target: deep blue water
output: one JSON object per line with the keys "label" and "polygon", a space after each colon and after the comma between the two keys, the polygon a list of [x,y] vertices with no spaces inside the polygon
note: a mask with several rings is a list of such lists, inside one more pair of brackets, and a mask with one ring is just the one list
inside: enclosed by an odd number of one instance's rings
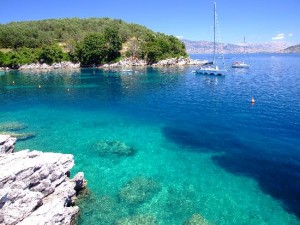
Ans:
{"label": "deep blue water", "polygon": [[[73,172],[84,171],[89,183],[90,194],[80,200],[81,214],[78,224],[113,224],[123,219],[138,215],[150,215],[155,218],[158,224],[181,224],[196,213],[202,215],[210,224],[300,224],[300,66],[300,55],[294,54],[250,54],[248,59],[251,67],[248,71],[236,70],[231,72],[225,77],[218,77],[198,75],[192,72],[197,67],[151,68],[136,68],[133,72],[111,71],[104,71],[100,69],[83,69],[78,71],[26,72],[11,71],[0,75],[0,122],[25,122],[29,127],[19,132],[35,132],[36,137],[17,143],[17,149],[27,148],[68,153],[75,155],[75,167]],[[132,179],[140,176],[153,179],[160,185],[160,189],[143,202],[132,205],[120,200],[121,189]],[[129,157],[103,157],[98,154],[95,144],[103,140],[120,141],[134,148],[136,153]],[[238,57],[236,55],[226,55],[227,65]],[[193,58],[207,59],[208,55],[192,55]],[[256,101],[254,105],[250,103],[252,96]]]}

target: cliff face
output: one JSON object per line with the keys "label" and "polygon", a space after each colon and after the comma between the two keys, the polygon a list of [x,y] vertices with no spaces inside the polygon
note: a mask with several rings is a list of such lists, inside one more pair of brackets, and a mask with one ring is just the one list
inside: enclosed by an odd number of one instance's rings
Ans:
{"label": "cliff face", "polygon": [[74,223],[76,216],[79,211],[78,206],[73,206],[76,196],[76,192],[84,187],[86,183],[83,177],[83,173],[78,173],[73,179],[69,179],[67,175],[74,165],[73,155],[54,153],[45,153],[38,151],[23,150],[15,153],[11,153],[14,148],[15,139],[7,135],[0,135],[0,220],[0,224],[10,225],[17,224],[65,224],[65,225]]}

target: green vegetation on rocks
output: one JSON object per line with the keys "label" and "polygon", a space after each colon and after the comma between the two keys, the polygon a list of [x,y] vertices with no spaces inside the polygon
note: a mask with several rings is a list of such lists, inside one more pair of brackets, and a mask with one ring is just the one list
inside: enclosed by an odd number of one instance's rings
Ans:
{"label": "green vegetation on rocks", "polygon": [[38,62],[50,64],[66,60],[70,60],[74,62],[80,62],[82,66],[97,66],[106,63],[114,62],[123,57],[132,57],[146,60],[149,65],[163,59],[182,56],[187,56],[184,44],[174,36],[154,32],[141,25],[127,23],[120,20],[105,18],[97,18],[83,19],[73,18],[71,19],[53,19],[37,21],[18,22],[14,22],[6,24],[0,24],[0,49],[6,49],[0,53],[0,66],[17,68],[21,65]]}

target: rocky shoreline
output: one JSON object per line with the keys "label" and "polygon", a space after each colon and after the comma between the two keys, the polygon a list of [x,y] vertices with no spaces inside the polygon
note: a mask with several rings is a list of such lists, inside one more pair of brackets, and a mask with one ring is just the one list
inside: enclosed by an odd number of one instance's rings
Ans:
{"label": "rocky shoreline", "polygon": [[[68,61],[64,61],[62,62],[54,63],[51,65],[49,65],[45,63],[36,63],[21,65],[19,68],[18,66],[18,70],[45,70],[62,69],[78,69],[80,68],[80,64],[78,63],[73,63]],[[12,68],[6,67],[0,67],[0,71],[7,71],[11,69]]]}
{"label": "rocky shoreline", "polygon": [[194,60],[194,59],[182,57],[175,58],[171,58],[159,61],[156,63],[149,65],[147,63],[145,60],[138,59],[131,57],[118,61],[120,62],[118,62],[110,64],[105,64],[99,67],[106,69],[118,67],[129,67],[142,66],[140,67],[149,66],[158,67],[161,66],[180,66],[197,65],[201,65],[207,62],[207,61]]}
{"label": "rocky shoreline", "polygon": [[[105,64],[98,67],[99,68],[107,69],[125,67],[142,67],[151,66],[155,67],[176,66],[201,65],[207,62],[207,61],[194,60],[194,59],[182,57],[176,58],[171,58],[159,61],[159,62],[149,65],[145,60],[139,59],[133,57],[129,57],[121,60],[118,62],[109,64]],[[44,70],[63,69],[77,69],[81,68],[79,63],[75,63],[69,62],[65,62],[55,63],[51,65],[50,65],[43,63],[38,63],[26,64],[19,67],[18,70],[41,70],[46,71]],[[5,71],[10,70],[10,68],[6,67],[0,67],[0,70]]]}
{"label": "rocky shoreline", "polygon": [[71,169],[74,165],[73,155],[47,152],[25,150],[14,152],[14,145],[17,139],[6,135],[0,135],[0,224],[8,225],[21,224],[19,225],[33,224],[56,224],[67,225],[74,224],[80,209],[75,204],[76,196],[80,190],[84,189],[87,183],[82,172],[77,173],[72,180],[69,177]]}

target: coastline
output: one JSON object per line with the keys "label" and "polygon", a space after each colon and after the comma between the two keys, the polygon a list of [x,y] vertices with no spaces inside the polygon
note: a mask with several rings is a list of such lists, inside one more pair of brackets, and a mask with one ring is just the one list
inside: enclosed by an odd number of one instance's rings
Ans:
{"label": "coastline", "polygon": [[[154,67],[177,66],[201,65],[207,62],[207,60],[202,60],[204,61],[191,59],[190,57],[186,57],[170,58],[158,61],[157,63],[151,64],[147,64],[145,60],[138,59],[131,57],[129,57],[121,60],[115,63],[105,64],[98,66],[97,68],[105,69],[125,67],[145,67],[150,66]],[[41,70],[46,71],[44,70],[69,69],[78,69],[82,68],[79,63],[73,63],[68,61],[64,61],[59,63],[54,63],[50,65],[43,63],[35,63],[22,65],[16,70]],[[0,67],[0,71],[7,71],[11,70],[11,68],[5,67]]]}
{"label": "coastline", "polygon": [[23,150],[14,153],[14,146],[17,139],[7,135],[0,135],[0,164],[1,168],[0,175],[0,223],[5,225],[16,224],[58,224],[70,225],[75,223],[77,216],[79,212],[79,208],[76,204],[76,197],[79,192],[86,187],[87,183],[82,172],[77,173],[72,180],[70,177],[70,171],[74,164],[73,155],[47,152]]}

